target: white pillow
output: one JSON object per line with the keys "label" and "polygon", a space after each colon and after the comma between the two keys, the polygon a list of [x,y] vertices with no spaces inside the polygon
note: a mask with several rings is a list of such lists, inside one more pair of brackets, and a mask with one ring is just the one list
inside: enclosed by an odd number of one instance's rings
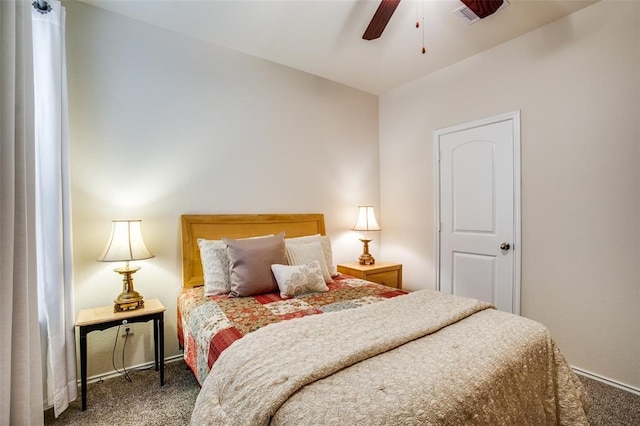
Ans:
{"label": "white pillow", "polygon": [[305,265],[315,261],[317,261],[321,269],[323,278],[327,284],[333,281],[328,268],[324,259],[324,255],[320,241],[311,241],[304,243],[291,245],[289,246],[285,246],[287,258],[289,265]]}
{"label": "white pillow", "polygon": [[280,292],[281,297],[285,299],[308,293],[317,292],[327,292],[328,288],[324,281],[322,272],[319,264],[316,260],[306,265],[287,265],[275,264],[270,266],[276,279]]}
{"label": "white pillow", "polygon": [[200,255],[203,268],[204,280],[204,292],[205,296],[230,293],[231,288],[229,263],[226,246],[221,240],[208,240],[199,238],[197,241],[200,251]]}
{"label": "white pillow", "polygon": [[285,238],[285,246],[291,246],[299,244],[303,244],[314,241],[320,241],[324,257],[326,267],[327,267],[329,272],[332,277],[336,277],[338,274],[337,269],[333,261],[332,250],[330,238],[327,236],[323,236],[319,234],[314,235],[292,238]]}

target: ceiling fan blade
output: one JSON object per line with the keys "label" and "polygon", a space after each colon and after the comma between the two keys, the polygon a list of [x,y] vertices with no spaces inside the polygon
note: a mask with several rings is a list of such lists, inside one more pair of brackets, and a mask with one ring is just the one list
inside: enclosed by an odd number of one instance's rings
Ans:
{"label": "ceiling fan blade", "polygon": [[400,2],[400,0],[381,0],[381,1],[376,11],[363,35],[362,39],[371,40],[379,38]]}

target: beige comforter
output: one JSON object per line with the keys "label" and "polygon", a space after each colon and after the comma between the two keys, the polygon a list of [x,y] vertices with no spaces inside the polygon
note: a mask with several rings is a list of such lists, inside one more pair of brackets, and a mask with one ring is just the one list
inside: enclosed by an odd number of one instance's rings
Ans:
{"label": "beige comforter", "polygon": [[485,303],[426,290],[356,309],[303,318],[267,326],[238,340],[221,355],[202,387],[192,415],[193,425],[354,424],[515,425],[587,424],[588,397],[544,327],[536,322],[492,309]]}

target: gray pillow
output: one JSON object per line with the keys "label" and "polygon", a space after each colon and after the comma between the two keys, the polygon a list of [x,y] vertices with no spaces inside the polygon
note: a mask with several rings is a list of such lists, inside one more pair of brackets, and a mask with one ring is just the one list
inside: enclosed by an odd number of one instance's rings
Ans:
{"label": "gray pillow", "polygon": [[238,240],[223,238],[222,241],[226,244],[230,265],[231,297],[248,296],[275,292],[279,290],[277,283],[271,269],[271,264],[286,264],[287,262],[284,240],[284,232],[274,236],[255,239],[246,239]]}

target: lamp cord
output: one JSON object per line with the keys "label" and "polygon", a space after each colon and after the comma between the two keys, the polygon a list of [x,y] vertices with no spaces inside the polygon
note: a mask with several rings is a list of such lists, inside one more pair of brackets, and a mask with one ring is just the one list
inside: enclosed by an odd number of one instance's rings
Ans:
{"label": "lamp cord", "polygon": [[117,368],[115,364],[115,354],[118,338],[120,334],[120,329],[121,325],[118,325],[118,327],[114,343],[112,354],[112,364],[115,371],[120,374],[124,376],[127,381],[132,382],[132,380],[126,368],[124,358],[126,346],[130,330],[127,327],[126,331],[125,340],[123,345],[122,354],[122,363],[123,369],[122,371]]}

